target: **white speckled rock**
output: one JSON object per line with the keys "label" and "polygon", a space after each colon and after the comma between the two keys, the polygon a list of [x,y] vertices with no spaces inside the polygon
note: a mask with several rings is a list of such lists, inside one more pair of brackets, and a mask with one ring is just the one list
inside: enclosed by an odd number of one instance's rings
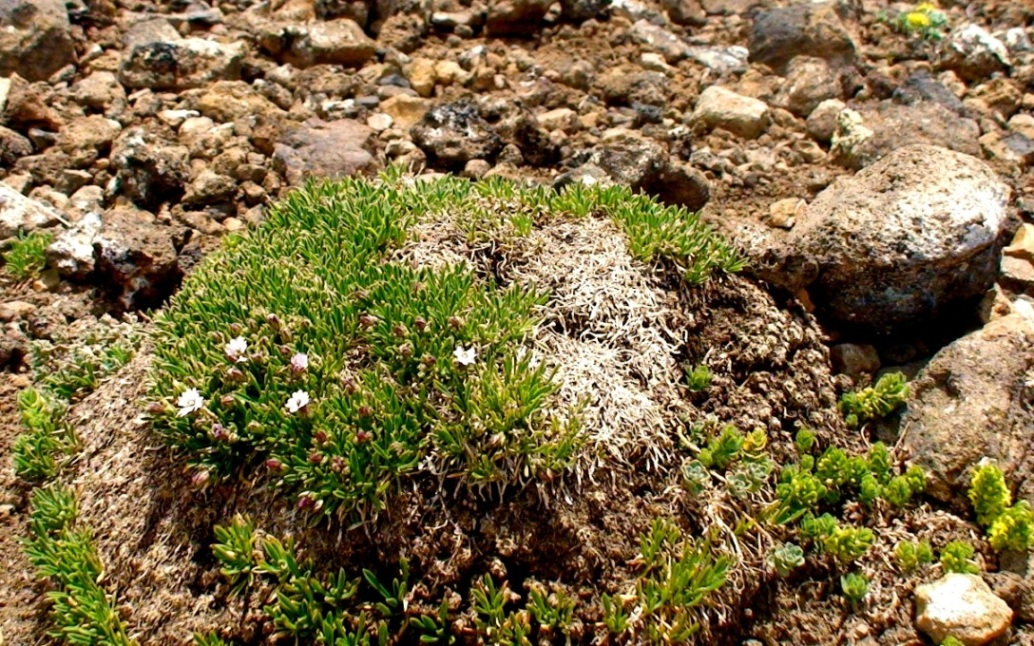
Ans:
{"label": "white speckled rock", "polygon": [[918,586],[915,591],[917,610],[916,626],[937,643],[941,643],[947,636],[953,636],[967,646],[981,646],[1003,635],[1011,625],[1013,613],[1005,601],[995,595],[984,581],[977,575],[950,573],[932,583]]}

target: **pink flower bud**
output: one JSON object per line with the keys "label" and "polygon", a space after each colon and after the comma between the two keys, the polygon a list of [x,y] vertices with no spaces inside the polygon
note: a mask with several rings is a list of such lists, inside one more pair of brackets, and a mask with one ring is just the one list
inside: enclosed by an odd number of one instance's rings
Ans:
{"label": "pink flower bud", "polygon": [[283,464],[278,460],[274,458],[265,460],[265,466],[270,470],[276,472],[283,470]]}

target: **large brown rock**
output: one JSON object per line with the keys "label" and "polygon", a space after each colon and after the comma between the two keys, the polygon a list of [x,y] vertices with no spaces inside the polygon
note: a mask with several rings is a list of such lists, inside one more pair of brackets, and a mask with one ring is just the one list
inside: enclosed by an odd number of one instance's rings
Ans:
{"label": "large brown rock", "polygon": [[76,62],[75,45],[65,4],[60,0],[0,0],[0,76],[8,76],[15,73],[31,81],[44,80],[62,67]]}
{"label": "large brown rock", "polygon": [[899,149],[851,177],[842,177],[817,196],[800,217],[789,239],[788,260],[777,280],[795,287],[807,286],[820,315],[835,324],[878,334],[889,333],[922,324],[969,300],[981,297],[995,280],[1000,249],[999,238],[1005,227],[1010,190],[989,166],[979,159],[935,146],[915,145]]}
{"label": "large brown rock", "polygon": [[903,422],[902,446],[927,473],[927,491],[936,498],[966,506],[970,468],[985,457],[994,459],[1005,471],[1009,481],[1017,484],[1022,497],[1034,500],[1034,481],[1029,447],[1034,443],[1034,419],[1029,410],[1034,397],[1034,321],[1019,312],[992,321],[983,328],[956,341],[939,351],[914,382]]}
{"label": "large brown rock", "polygon": [[327,122],[311,118],[299,127],[289,130],[275,146],[273,158],[274,165],[292,185],[301,185],[310,177],[340,178],[360,174],[370,174],[379,170],[380,165],[371,153],[374,133],[370,127],[353,120],[342,120]]}
{"label": "large brown rock", "polygon": [[838,12],[841,6],[834,2],[806,2],[759,12],[755,16],[749,39],[750,60],[768,65],[780,72],[784,71],[788,62],[798,55],[807,55],[825,59],[833,65],[852,64],[857,56],[857,46],[852,35],[845,26]]}

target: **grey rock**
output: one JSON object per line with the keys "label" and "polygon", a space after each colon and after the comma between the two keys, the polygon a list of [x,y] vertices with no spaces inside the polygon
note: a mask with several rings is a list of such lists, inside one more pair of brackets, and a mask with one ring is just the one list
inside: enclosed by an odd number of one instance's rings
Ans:
{"label": "grey rock", "polygon": [[95,264],[94,278],[116,295],[120,304],[127,309],[139,309],[157,306],[164,302],[179,285],[184,273],[178,263],[176,247],[173,240],[174,230],[157,223],[153,215],[145,211],[117,208],[105,212],[102,217],[102,228],[93,240]]}
{"label": "grey rock", "polygon": [[609,104],[616,105],[631,105],[635,103],[641,103],[647,105],[663,105],[667,102],[669,81],[665,75],[659,72],[643,71],[629,73],[623,70],[619,69],[608,72],[599,79],[599,86]]}
{"label": "grey rock", "polygon": [[692,212],[698,211],[704,207],[710,198],[710,189],[708,179],[703,172],[688,165],[680,162],[671,162],[650,181],[646,188],[648,192],[666,204],[681,206]]}
{"label": "grey rock", "polygon": [[954,305],[981,297],[994,281],[1000,249],[998,239],[1005,226],[1010,189],[999,180],[995,172],[981,160],[943,148],[926,145],[913,145],[898,149],[852,177],[842,177],[816,197],[798,221],[790,237],[789,282],[806,285],[820,315],[837,324],[874,333],[889,333],[931,320]]}
{"label": "grey rock", "polygon": [[1002,636],[1011,627],[1013,612],[1005,601],[995,595],[986,583],[978,576],[970,574],[949,573],[934,582],[918,586],[915,591],[916,603],[916,626],[939,644],[950,635],[968,646],[982,646]]}
{"label": "grey rock", "polygon": [[879,370],[881,363],[877,352],[874,346],[866,344],[842,343],[830,347],[830,356],[834,372],[841,374],[845,374],[857,383],[860,377],[864,375],[873,375]]}
{"label": "grey rock", "polygon": [[951,90],[925,72],[919,72],[911,76],[900,86],[894,92],[892,96],[893,100],[904,105],[914,105],[924,101],[937,103],[960,116],[965,116],[967,111],[962,102]]}
{"label": "grey rock", "polygon": [[163,201],[175,200],[182,196],[184,185],[189,178],[188,167],[189,150],[185,147],[168,143],[144,127],[136,127],[124,130],[113,145],[110,160],[116,173],[113,184],[114,192],[128,197],[142,207],[156,207]]}
{"label": "grey rock", "polygon": [[493,160],[506,144],[488,122],[480,116],[477,106],[472,101],[462,100],[457,102],[440,105],[427,112],[421,121],[411,129],[412,139],[426,154],[430,162],[449,169],[461,169],[471,159]]}
{"label": "grey rock", "polygon": [[1003,70],[1012,64],[1006,45],[979,25],[968,23],[959,26],[951,32],[939,50],[938,64],[943,68],[952,70],[965,80],[974,81],[983,80],[995,72]]}
{"label": "grey rock", "polygon": [[635,41],[642,44],[648,48],[661,54],[669,64],[673,64],[688,57],[690,53],[690,47],[683,39],[662,27],[645,20],[638,20],[632,27],[629,33]]}
{"label": "grey rock", "polygon": [[819,143],[829,143],[837,127],[838,117],[842,111],[846,108],[846,104],[836,98],[821,102],[808,116],[806,122],[806,130],[809,136]]}
{"label": "grey rock", "polygon": [[1020,313],[1013,313],[990,321],[985,327],[959,339],[939,351],[912,384],[907,409],[902,420],[902,428],[908,428],[902,439],[902,447],[927,474],[927,492],[936,498],[968,508],[967,494],[971,468],[984,458],[993,459],[1006,473],[1008,482],[1016,484],[1019,497],[1030,500],[1034,495],[1034,483],[1027,449],[1034,440],[1034,422],[1029,413],[1028,404],[1034,393],[1030,372],[1034,366],[1034,321]]}
{"label": "grey rock", "polygon": [[929,144],[976,156],[980,154],[979,125],[971,119],[960,118],[940,104],[926,101],[908,106],[890,101],[884,101],[860,108],[857,114],[861,121],[852,121],[842,112],[833,139],[832,153],[834,161],[844,167],[857,170],[869,165],[902,146],[913,144]]}
{"label": "grey rock", "polygon": [[736,45],[727,47],[707,46],[690,46],[687,51],[687,57],[703,66],[720,76],[727,74],[746,71],[748,67],[749,51],[744,47]]}
{"label": "grey rock", "polygon": [[19,158],[32,154],[33,150],[33,146],[29,140],[13,130],[4,127],[0,127],[0,163],[7,167],[12,167]]}
{"label": "grey rock", "polygon": [[676,24],[688,26],[702,26],[706,24],[707,14],[699,0],[662,0],[661,5],[668,15],[671,21]]}
{"label": "grey rock", "polygon": [[41,202],[26,197],[12,188],[4,184],[0,184],[0,240],[7,239],[22,233],[32,232],[38,228],[52,226],[62,221],[60,213],[55,209]]}
{"label": "grey rock", "polygon": [[237,182],[233,178],[209,170],[205,170],[198,174],[191,182],[187,188],[182,203],[186,206],[202,206],[230,201],[235,195],[237,191]]}
{"label": "grey rock", "polygon": [[76,62],[75,43],[71,33],[71,27],[65,5],[61,0],[0,0],[0,77],[16,74],[31,81],[45,80],[62,68]]}
{"label": "grey rock", "polygon": [[561,15],[567,20],[580,22],[592,18],[596,18],[605,12],[611,3],[611,0],[560,0],[561,11]]}
{"label": "grey rock", "polygon": [[74,84],[71,89],[71,96],[82,106],[97,110],[105,110],[114,104],[126,101],[126,94],[114,73],[106,71],[96,71]]}
{"label": "grey rock", "polygon": [[374,42],[366,35],[358,24],[346,18],[300,26],[289,25],[284,28],[282,33],[291,43],[282,60],[297,67],[303,68],[319,64],[328,64],[358,67],[372,58],[376,50]]}
{"label": "grey rock", "polygon": [[316,119],[310,119],[300,126],[287,131],[275,145],[273,159],[274,167],[294,186],[301,185],[310,177],[340,178],[360,174],[371,174],[379,170],[379,165],[370,152],[374,133],[367,125],[351,120],[341,120],[326,122]]}
{"label": "grey rock", "polygon": [[154,33],[141,33],[130,39],[132,43],[126,51],[119,72],[120,83],[129,88],[181,91],[187,89],[200,87],[218,80],[234,80],[240,78],[241,64],[247,53],[247,47],[242,41],[226,44],[201,38],[180,38],[174,29],[170,34],[161,33],[165,30],[160,28]]}
{"label": "grey rock", "polygon": [[839,5],[834,2],[797,3],[788,7],[761,11],[756,14],[749,38],[750,60],[771,66],[778,72],[782,72],[791,59],[802,54],[822,58],[834,65],[853,64],[856,56],[857,47],[850,33],[845,27],[837,12]]}
{"label": "grey rock", "polygon": [[92,274],[95,267],[94,250],[94,242],[102,227],[101,216],[94,211],[86,214],[71,228],[62,232],[46,250],[47,264],[54,268],[62,278],[73,280],[84,280]]}
{"label": "grey rock", "polygon": [[71,157],[76,167],[82,168],[90,167],[100,156],[107,156],[113,142],[123,128],[118,121],[98,115],[71,119],[62,129],[56,141],[56,147]]}
{"label": "grey rock", "polygon": [[785,108],[798,117],[806,117],[823,101],[842,98],[842,90],[838,76],[830,68],[827,62],[820,58],[805,56],[797,56],[788,64],[787,79],[774,101],[774,105]]}

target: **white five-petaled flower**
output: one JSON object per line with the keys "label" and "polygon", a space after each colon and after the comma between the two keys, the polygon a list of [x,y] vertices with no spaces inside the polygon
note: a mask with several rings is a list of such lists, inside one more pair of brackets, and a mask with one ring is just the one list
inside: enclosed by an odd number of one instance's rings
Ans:
{"label": "white five-petaled flower", "polygon": [[305,408],[310,402],[310,398],[307,392],[303,390],[296,390],[291,396],[286,403],[285,407],[289,413],[294,414]]}
{"label": "white five-petaled flower", "polygon": [[309,364],[308,356],[304,353],[295,353],[290,360],[290,367],[293,372],[299,373],[304,371],[308,368]]}
{"label": "white five-petaled flower", "polygon": [[248,345],[246,340],[242,336],[238,336],[225,345],[225,350],[226,356],[235,362],[239,363],[247,360],[245,354],[247,351]]}
{"label": "white five-petaled flower", "polygon": [[474,364],[477,356],[477,352],[475,347],[464,348],[461,346],[457,346],[454,351],[454,359],[457,364],[465,366],[469,366]]}
{"label": "white five-petaled flower", "polygon": [[182,393],[177,400],[177,405],[179,408],[177,415],[180,417],[184,417],[202,408],[205,404],[205,400],[200,394],[198,390],[194,388],[190,388]]}

